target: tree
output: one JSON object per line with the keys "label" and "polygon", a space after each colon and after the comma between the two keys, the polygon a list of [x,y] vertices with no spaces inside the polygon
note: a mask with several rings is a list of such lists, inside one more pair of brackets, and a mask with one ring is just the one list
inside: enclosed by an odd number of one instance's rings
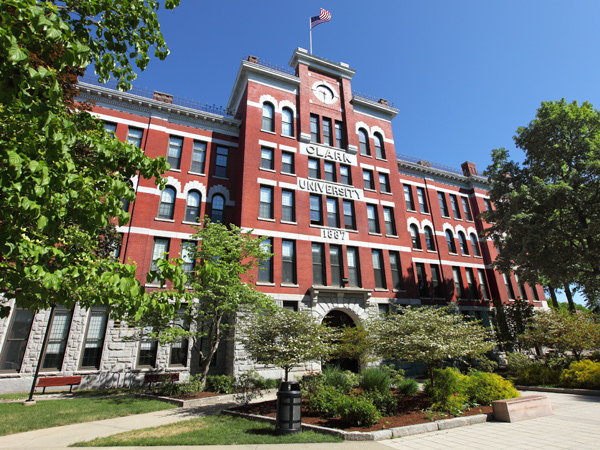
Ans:
{"label": "tree", "polygon": [[330,354],[330,358],[334,359],[344,359],[357,360],[359,363],[359,367],[364,367],[365,364],[374,359],[373,354],[373,349],[374,343],[367,329],[362,325],[359,324],[355,326],[343,326],[342,328],[332,329],[333,335],[333,345]]}
{"label": "tree", "polygon": [[534,313],[533,305],[522,299],[517,299],[516,301],[506,305],[498,305],[495,310],[492,320],[495,336],[499,344],[511,350],[516,346],[521,347],[520,335],[525,332],[529,320],[533,317]]}
{"label": "tree", "polygon": [[515,270],[522,279],[534,283],[543,281],[551,286],[568,288],[572,283],[583,290],[591,306],[597,303],[600,291],[600,261],[597,256],[600,251],[600,113],[589,103],[567,103],[564,99],[556,102],[543,102],[535,118],[528,126],[519,128],[514,138],[516,146],[526,152],[523,165],[509,160],[509,154],[504,148],[492,151],[492,163],[485,172],[491,184],[490,197],[496,208],[483,214],[484,219],[492,225],[485,231],[485,235],[494,239],[501,251],[494,265],[503,272]]}
{"label": "tree", "polygon": [[375,343],[374,347],[377,354],[381,357],[387,359],[395,359],[421,363],[425,366],[429,377],[433,381],[433,369],[442,367],[445,362],[451,359],[457,359],[475,356],[487,352],[495,347],[495,343],[491,338],[490,332],[476,322],[464,321],[462,316],[453,313],[446,308],[438,308],[428,307],[416,308],[406,307],[397,314],[389,314],[384,318],[372,321],[368,328],[373,337]]}
{"label": "tree", "polygon": [[[237,318],[254,312],[274,309],[275,305],[271,297],[259,291],[249,282],[242,281],[242,277],[249,276],[249,271],[273,255],[262,244],[260,239],[252,236],[251,231],[245,232],[237,226],[211,222],[207,217],[201,225],[197,226],[190,245],[186,246],[185,250],[188,254],[186,260],[195,261],[195,267],[188,275],[187,283],[188,291],[177,299],[184,304],[183,309],[172,314],[153,314],[145,317],[137,324],[154,328],[155,334],[162,344],[176,342],[186,339],[199,356],[201,381],[204,388],[211,361],[227,332],[234,324]],[[203,340],[207,345],[203,349]]]}
{"label": "tree", "polygon": [[[132,202],[135,196],[128,180],[136,175],[162,183],[161,175],[168,167],[164,158],[150,159],[137,147],[119,141],[104,131],[102,122],[92,117],[75,101],[77,76],[82,75],[89,62],[93,62],[101,81],[113,76],[121,88],[127,88],[135,76],[130,60],[142,70],[147,66],[149,47],[154,47],[156,56],[163,60],[167,51],[156,16],[159,4],[152,0],[67,0],[63,1],[5,0],[0,5],[0,255],[0,317],[8,314],[7,299],[16,298],[16,306],[36,311],[58,303],[70,308],[78,301],[83,307],[104,303],[114,315],[132,314],[138,317],[148,310],[169,309],[173,306],[162,300],[170,294],[162,292],[147,294],[136,277],[136,265],[122,264],[110,258],[110,250],[119,244],[114,224],[125,225],[129,216],[121,207],[122,198]],[[174,291],[183,289],[183,275],[176,265],[162,261],[162,277],[174,278]],[[166,0],[166,8],[173,8],[180,0]]]}
{"label": "tree", "polygon": [[576,360],[580,360],[583,351],[590,350],[600,347],[600,325],[597,321],[597,317],[590,313],[581,311],[576,313],[572,313],[564,309],[545,311],[538,311],[534,316],[522,336],[523,342],[531,347],[541,348],[545,347],[554,349],[563,356],[569,350]]}
{"label": "tree", "polygon": [[296,366],[309,361],[320,359],[328,355],[331,349],[331,338],[332,331],[308,311],[291,311],[283,309],[279,309],[271,313],[254,316],[243,325],[240,331],[241,341],[251,358],[262,364],[274,365],[284,370],[285,377],[284,381],[288,381],[289,372]]}

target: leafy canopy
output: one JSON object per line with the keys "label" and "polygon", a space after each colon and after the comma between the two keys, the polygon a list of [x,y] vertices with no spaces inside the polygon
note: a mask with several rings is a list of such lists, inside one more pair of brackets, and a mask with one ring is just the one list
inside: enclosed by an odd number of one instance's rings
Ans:
{"label": "leafy canopy", "polygon": [[558,287],[574,284],[583,289],[590,303],[596,303],[600,289],[600,181],[600,112],[587,102],[580,105],[576,102],[568,104],[564,99],[556,102],[543,102],[535,118],[528,126],[519,128],[514,138],[516,146],[525,152],[525,159],[522,165],[510,160],[506,149],[497,149],[492,152],[493,163],[485,170],[491,184],[490,197],[497,209],[483,213],[484,220],[493,225],[484,232],[499,245],[500,253],[495,263],[497,268],[506,272],[515,269],[521,278],[533,283],[540,282]]}

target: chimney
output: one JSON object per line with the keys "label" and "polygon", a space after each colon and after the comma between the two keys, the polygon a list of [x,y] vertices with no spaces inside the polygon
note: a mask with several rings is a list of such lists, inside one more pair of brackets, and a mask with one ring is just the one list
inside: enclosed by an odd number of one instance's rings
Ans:
{"label": "chimney", "polygon": [[386,99],[381,98],[378,100],[378,104],[379,103],[383,105],[388,106],[388,100]]}
{"label": "chimney", "polygon": [[461,166],[463,173],[465,177],[474,176],[478,176],[477,171],[475,163],[469,161],[465,161]]}
{"label": "chimney", "polygon": [[157,101],[163,102],[165,103],[172,104],[173,102],[173,95],[160,92],[156,91],[154,91],[153,99]]}
{"label": "chimney", "polygon": [[258,62],[258,57],[251,55],[249,56],[248,57],[248,62],[249,62],[257,64]]}

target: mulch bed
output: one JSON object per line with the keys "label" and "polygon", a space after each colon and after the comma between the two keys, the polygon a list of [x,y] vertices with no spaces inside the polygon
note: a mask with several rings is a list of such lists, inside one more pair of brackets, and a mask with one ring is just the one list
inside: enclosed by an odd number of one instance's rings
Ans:
{"label": "mulch bed", "polygon": [[[374,431],[430,422],[434,420],[447,419],[455,417],[449,414],[435,413],[424,411],[431,406],[429,401],[422,393],[415,396],[400,398],[398,400],[398,412],[395,416],[382,417],[373,427],[350,427],[343,423],[340,418],[331,418],[327,419],[318,417],[311,417],[303,406],[302,411],[302,423],[321,426],[331,428],[341,429],[345,431],[359,431],[363,432]],[[231,408],[232,410],[252,414],[271,417],[276,417],[276,401],[273,400]],[[493,411],[491,406],[478,406],[465,411],[460,417],[481,414],[487,414]]]}

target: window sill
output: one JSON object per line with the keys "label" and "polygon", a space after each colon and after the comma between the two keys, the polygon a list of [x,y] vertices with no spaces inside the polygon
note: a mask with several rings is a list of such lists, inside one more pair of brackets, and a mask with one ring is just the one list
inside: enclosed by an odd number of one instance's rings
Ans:
{"label": "window sill", "polygon": [[259,286],[271,286],[275,287],[276,285],[275,283],[269,282],[256,282],[256,285]]}
{"label": "window sill", "polygon": [[428,248],[427,253],[431,253],[435,254],[438,252],[434,250],[429,250]]}
{"label": "window sill", "polygon": [[175,222],[174,219],[157,218],[153,219],[156,221],[162,222],[166,222],[173,223]]}
{"label": "window sill", "polygon": [[408,292],[404,289],[392,289],[392,292],[397,293],[405,293]]}
{"label": "window sill", "polygon": [[276,171],[273,169],[265,168],[263,167],[259,167],[259,170],[275,173]]}
{"label": "window sill", "polygon": [[424,215],[430,216],[431,214],[429,212],[425,212],[421,211],[421,214]]}
{"label": "window sill", "polygon": [[386,191],[380,191],[381,194],[386,195],[392,196],[393,195],[392,192]]}
{"label": "window sill", "polygon": [[371,155],[365,154],[360,153],[359,156],[367,158],[371,158],[372,159],[373,157]]}
{"label": "window sill", "polygon": [[387,159],[383,158],[376,157],[375,159],[379,161],[382,161],[387,162]]}
{"label": "window sill", "polygon": [[268,130],[262,129],[259,131],[266,133],[274,135],[276,135],[276,133],[277,132]]}
{"label": "window sill", "polygon": [[289,176],[296,177],[296,174],[295,173],[285,172],[281,171],[280,174],[283,175]]}
{"label": "window sill", "polygon": [[191,175],[201,176],[205,177],[206,175],[207,174],[196,172],[190,171],[186,172]]}
{"label": "window sill", "polygon": [[161,285],[156,283],[147,283],[143,285],[145,286],[143,287],[156,288],[161,288]]}
{"label": "window sill", "polygon": [[225,180],[229,180],[229,178],[227,177],[225,177],[213,175],[213,179]]}
{"label": "window sill", "polygon": [[366,188],[365,186],[364,190],[370,192],[374,192],[374,193],[378,192],[376,190],[371,188]]}
{"label": "window sill", "polygon": [[376,288],[375,287],[374,292],[389,292],[389,289],[385,288]]}
{"label": "window sill", "polygon": [[423,252],[424,250],[420,248],[412,248],[412,252],[413,251]]}
{"label": "window sill", "polygon": [[297,222],[293,221],[287,221],[281,220],[280,223],[284,224],[297,225]]}
{"label": "window sill", "polygon": [[184,224],[193,225],[198,225],[201,223],[197,222],[186,221],[185,220],[180,223]]}
{"label": "window sill", "polygon": [[458,256],[458,254],[454,252],[449,252],[448,251],[449,255]]}
{"label": "window sill", "polygon": [[281,282],[280,287],[297,288],[300,286],[298,284],[288,283],[282,283]]}
{"label": "window sill", "polygon": [[398,239],[399,237],[398,235],[392,234],[394,235],[386,234],[386,237],[391,238]]}
{"label": "window sill", "polygon": [[374,236],[383,236],[381,235],[383,234],[374,232],[370,232],[367,234]]}
{"label": "window sill", "polygon": [[483,259],[482,256],[475,255],[472,257],[479,259]]}
{"label": "window sill", "polygon": [[291,135],[288,135],[282,134],[279,136],[286,138],[295,140],[295,136]]}
{"label": "window sill", "polygon": [[407,208],[406,212],[407,210],[407,212],[416,213],[416,210],[408,208]]}
{"label": "window sill", "polygon": [[176,172],[177,172],[181,173],[181,169],[170,168],[169,171]]}
{"label": "window sill", "polygon": [[267,218],[259,217],[256,219],[260,221],[275,222],[275,219],[273,218]]}
{"label": "window sill", "polygon": [[465,221],[469,223],[476,223],[472,220],[466,219]]}

